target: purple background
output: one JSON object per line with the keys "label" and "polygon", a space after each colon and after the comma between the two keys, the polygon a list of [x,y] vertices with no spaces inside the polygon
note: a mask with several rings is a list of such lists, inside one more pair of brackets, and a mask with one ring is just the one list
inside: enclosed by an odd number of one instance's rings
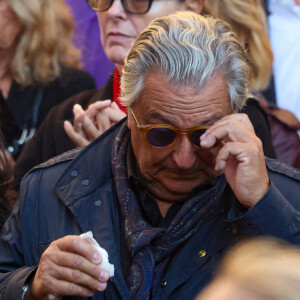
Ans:
{"label": "purple background", "polygon": [[91,74],[94,78],[97,88],[103,86],[109,76],[114,69],[114,65],[107,58],[104,52],[100,41],[100,37],[99,26],[97,18],[96,13],[88,7],[86,1],[82,0],[66,0],[66,3],[71,7],[75,21],[76,26],[75,31],[74,41],[76,46],[81,50],[82,54],[82,61],[84,64],[83,68]]}

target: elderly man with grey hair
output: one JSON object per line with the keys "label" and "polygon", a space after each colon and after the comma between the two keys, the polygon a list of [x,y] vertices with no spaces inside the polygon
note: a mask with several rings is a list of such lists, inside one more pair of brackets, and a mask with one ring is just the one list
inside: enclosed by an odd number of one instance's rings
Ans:
{"label": "elderly man with grey hair", "polygon": [[[121,86],[122,101],[128,108],[129,116],[115,125],[87,147],[69,152],[42,165],[27,174],[22,184],[20,199],[4,228],[0,242],[0,295],[6,299],[17,299],[22,295],[26,299],[59,299],[63,297],[100,300],[135,299],[193,299],[210,280],[216,265],[224,253],[233,243],[246,236],[272,235],[296,244],[300,244],[300,172],[274,160],[265,159],[261,142],[256,136],[248,116],[238,113],[247,98],[248,68],[243,49],[227,25],[221,21],[186,12],[154,20],[137,39],[127,57],[123,71]],[[97,242],[106,250],[115,269],[110,281],[108,271],[101,265],[102,257],[90,243],[78,235],[91,230]]]}

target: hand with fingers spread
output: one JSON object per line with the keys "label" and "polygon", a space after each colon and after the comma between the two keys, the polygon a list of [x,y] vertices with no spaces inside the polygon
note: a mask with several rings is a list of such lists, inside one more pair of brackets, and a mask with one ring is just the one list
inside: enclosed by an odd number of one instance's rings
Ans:
{"label": "hand with fingers spread", "polygon": [[[227,116],[216,122],[211,126],[201,138],[201,147],[211,149],[216,156],[216,170],[223,171],[230,186],[240,203],[247,208],[253,207],[265,194],[269,188],[269,180],[266,167],[262,144],[261,140],[256,136],[252,125],[246,114],[233,114]],[[220,142],[215,148],[214,146],[220,141]]]}
{"label": "hand with fingers spread", "polygon": [[74,105],[73,109],[74,117],[74,122],[73,126],[69,121],[64,121],[64,127],[67,134],[77,147],[89,145],[88,144],[116,123],[127,115],[120,109],[116,103],[109,100],[105,100],[103,101],[98,101],[89,105],[88,109],[85,112],[79,104]]}
{"label": "hand with fingers spread", "polygon": [[51,243],[47,250],[43,253],[36,273],[33,280],[31,289],[34,299],[50,299],[48,298],[58,299],[62,296],[73,296],[90,297],[97,291],[105,291],[109,277],[109,273],[97,265],[103,260],[100,253],[86,240],[82,237],[76,236],[66,236]]}

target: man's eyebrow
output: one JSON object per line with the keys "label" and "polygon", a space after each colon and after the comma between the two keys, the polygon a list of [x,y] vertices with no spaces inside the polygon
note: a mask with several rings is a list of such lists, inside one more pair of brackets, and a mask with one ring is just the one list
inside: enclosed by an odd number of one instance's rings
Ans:
{"label": "man's eyebrow", "polygon": [[[199,121],[199,126],[202,125],[210,125],[214,123],[224,117],[224,115],[220,114],[216,114],[210,118]],[[149,120],[153,118],[153,119],[157,119],[161,120],[166,123],[169,124],[174,125],[171,119],[168,118],[156,112],[153,112],[149,114]]]}
{"label": "man's eyebrow", "polygon": [[172,120],[171,120],[168,118],[156,112],[151,112],[149,115],[148,119],[157,119],[161,120],[166,123],[168,124],[172,124]]}
{"label": "man's eyebrow", "polygon": [[212,117],[201,121],[201,125],[212,124],[224,117],[224,115],[218,114],[213,116]]}

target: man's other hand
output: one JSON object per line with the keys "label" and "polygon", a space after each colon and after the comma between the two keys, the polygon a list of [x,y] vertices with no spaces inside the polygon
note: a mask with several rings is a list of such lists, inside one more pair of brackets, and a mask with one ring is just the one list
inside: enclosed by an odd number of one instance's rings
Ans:
{"label": "man's other hand", "polygon": [[51,243],[42,256],[36,273],[32,282],[31,291],[34,299],[50,299],[48,298],[58,299],[62,296],[68,296],[91,297],[97,291],[104,291],[107,286],[107,282],[109,278],[109,273],[97,265],[103,260],[100,254],[88,241],[81,237],[77,236],[66,236]]}

